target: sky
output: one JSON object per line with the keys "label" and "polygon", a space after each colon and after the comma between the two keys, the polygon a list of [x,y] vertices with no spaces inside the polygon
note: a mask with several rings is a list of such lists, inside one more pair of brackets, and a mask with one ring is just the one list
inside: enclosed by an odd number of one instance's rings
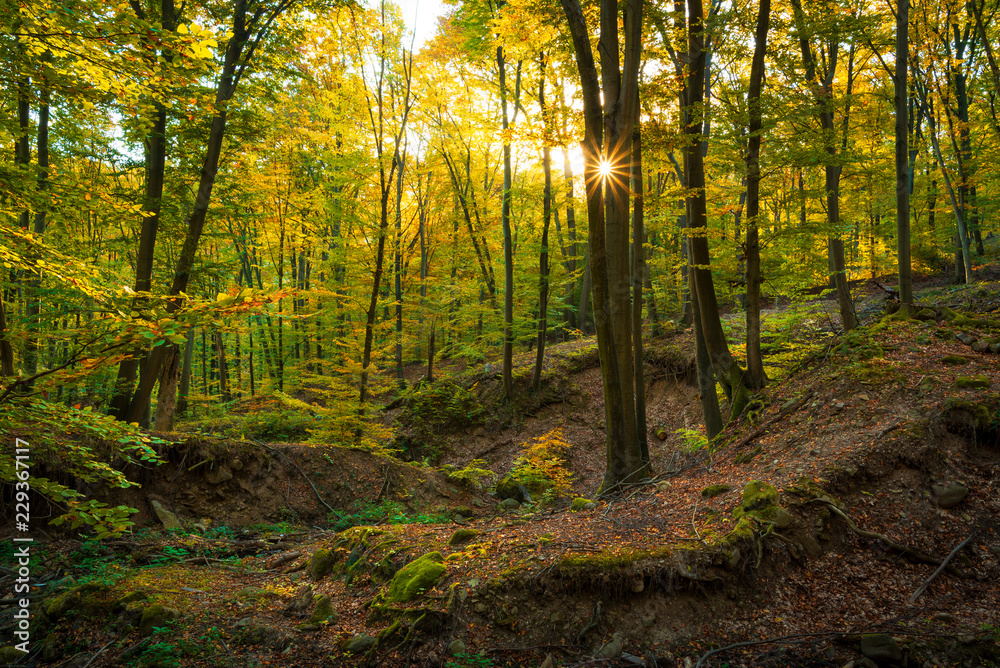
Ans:
{"label": "sky", "polygon": [[414,46],[415,50],[419,51],[424,42],[432,37],[436,29],[436,23],[439,16],[444,13],[447,8],[443,5],[442,0],[397,0],[407,27],[411,30],[415,31],[416,39]]}

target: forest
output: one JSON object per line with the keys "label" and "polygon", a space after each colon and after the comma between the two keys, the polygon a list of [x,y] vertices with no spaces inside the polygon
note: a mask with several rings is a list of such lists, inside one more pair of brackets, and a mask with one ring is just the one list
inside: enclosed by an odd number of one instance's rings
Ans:
{"label": "forest", "polygon": [[[0,647],[4,662],[85,660],[85,665],[260,665],[272,649],[279,665],[588,665],[845,665],[999,665],[996,593],[979,584],[1000,576],[996,482],[1000,335],[997,239],[1000,64],[996,0],[675,0],[445,0],[433,32],[418,39],[411,25],[424,6],[388,0],[0,0],[0,439],[0,495],[4,504],[0,580],[14,579],[19,531],[46,542],[33,565],[59,595],[0,600],[0,629],[19,629],[15,610],[32,608],[31,646]],[[811,602],[840,586],[816,577],[838,558],[853,560],[840,576],[922,584],[912,598],[871,594],[874,613],[820,612],[761,583],[790,577]],[[191,602],[155,594],[183,579],[185,592],[229,592],[203,620]],[[574,601],[565,611],[514,595],[522,588]],[[269,605],[301,623],[293,632],[260,616]],[[93,625],[108,610],[125,611],[121,629]],[[711,626],[737,600],[742,622]],[[902,615],[939,586],[934,608]],[[802,620],[778,624],[765,607]]]}

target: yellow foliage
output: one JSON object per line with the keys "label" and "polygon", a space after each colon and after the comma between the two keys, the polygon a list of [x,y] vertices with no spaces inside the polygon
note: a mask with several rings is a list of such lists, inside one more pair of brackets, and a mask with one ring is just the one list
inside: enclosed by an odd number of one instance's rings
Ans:
{"label": "yellow foliage", "polygon": [[530,491],[558,497],[569,493],[573,475],[566,467],[566,456],[571,445],[564,438],[561,426],[560,426],[525,444],[521,455],[515,460],[512,475]]}

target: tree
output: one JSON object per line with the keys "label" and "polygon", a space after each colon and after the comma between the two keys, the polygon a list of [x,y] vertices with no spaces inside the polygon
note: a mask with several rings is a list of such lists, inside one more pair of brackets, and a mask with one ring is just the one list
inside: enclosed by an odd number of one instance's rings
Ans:
{"label": "tree", "polygon": [[624,63],[620,61],[617,3],[613,0],[601,0],[599,50],[602,55],[600,84],[591,48],[588,27],[578,0],[561,0],[572,37],[583,98],[585,133],[583,142],[584,174],[588,216],[593,305],[605,402],[607,465],[600,492],[610,493],[648,474],[648,460],[644,458],[636,417],[636,393],[645,390],[635,382],[631,304],[628,222],[629,218],[628,168],[632,154],[632,132],[637,116],[642,20],[642,0],[627,0],[624,12]]}

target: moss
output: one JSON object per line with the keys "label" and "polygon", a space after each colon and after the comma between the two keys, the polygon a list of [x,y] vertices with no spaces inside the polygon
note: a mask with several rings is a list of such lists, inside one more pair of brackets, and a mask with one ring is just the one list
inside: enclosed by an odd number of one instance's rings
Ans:
{"label": "moss", "polygon": [[731,490],[732,486],[725,484],[715,484],[705,487],[701,492],[701,496],[707,499],[718,496]]}
{"label": "moss", "polygon": [[432,587],[445,572],[444,559],[440,552],[433,552],[422,556],[412,562],[399,571],[393,578],[386,595],[386,600],[391,603],[399,603],[411,601],[419,596]]}
{"label": "moss", "polygon": [[985,375],[977,374],[978,375],[962,376],[956,379],[955,383],[955,387],[963,389],[978,389],[990,387],[991,381]]}
{"label": "moss", "polygon": [[544,546],[552,543],[554,539],[554,535],[551,533],[547,533],[540,536],[537,541],[539,546]]}
{"label": "moss", "polygon": [[942,364],[955,366],[967,364],[969,360],[961,355],[948,355],[941,358],[940,361]]}
{"label": "moss", "polygon": [[471,540],[480,534],[480,532],[476,530],[465,528],[460,528],[453,533],[448,542],[448,544],[452,546],[467,542]]}
{"label": "moss", "polygon": [[775,487],[763,481],[753,480],[744,487],[741,504],[735,509],[733,515],[736,519],[740,519],[748,515],[752,514],[764,519],[771,519],[779,501],[779,493]]}
{"label": "moss", "polygon": [[339,615],[333,606],[331,597],[328,595],[317,596],[315,608],[309,619],[309,623],[314,624],[335,624],[339,619]]}
{"label": "moss", "polygon": [[577,512],[586,509],[593,508],[596,504],[592,500],[581,497],[573,498],[570,508],[571,512]]}
{"label": "moss", "polygon": [[334,566],[338,560],[337,555],[329,549],[321,548],[314,553],[309,563],[308,570],[310,577],[315,581],[319,580],[328,575],[332,572]]}
{"label": "moss", "polygon": [[51,620],[59,619],[71,609],[85,607],[91,608],[98,606],[97,602],[93,597],[88,595],[107,590],[107,585],[95,582],[90,582],[73,588],[54,597],[45,604],[43,610],[46,616]]}
{"label": "moss", "polygon": [[179,615],[178,610],[156,603],[143,610],[139,625],[139,634],[144,637],[151,636],[155,628],[162,627],[168,623],[177,619]]}

